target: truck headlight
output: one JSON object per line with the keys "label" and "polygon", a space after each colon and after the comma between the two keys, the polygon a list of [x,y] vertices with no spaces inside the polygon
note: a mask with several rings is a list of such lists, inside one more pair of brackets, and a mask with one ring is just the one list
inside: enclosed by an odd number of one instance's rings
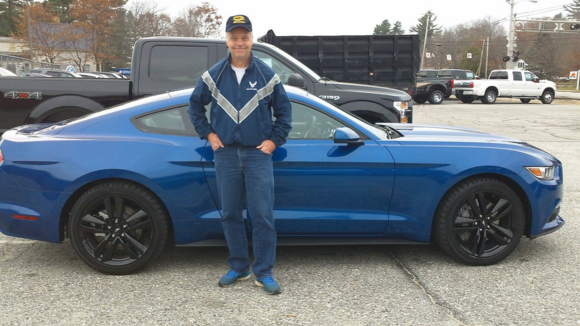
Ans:
{"label": "truck headlight", "polygon": [[553,180],[554,176],[555,166],[547,166],[545,167],[525,167],[533,176],[540,180]]}
{"label": "truck headlight", "polygon": [[409,106],[409,104],[408,102],[396,101],[394,103],[394,107],[400,111],[403,112],[407,110]]}

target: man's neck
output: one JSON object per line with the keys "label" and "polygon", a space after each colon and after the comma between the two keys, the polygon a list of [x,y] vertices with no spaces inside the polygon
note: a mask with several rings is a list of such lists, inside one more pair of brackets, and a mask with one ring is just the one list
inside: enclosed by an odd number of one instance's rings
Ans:
{"label": "man's neck", "polygon": [[236,59],[232,57],[230,61],[230,62],[233,67],[240,68],[244,68],[248,67],[250,62],[250,58],[249,58],[242,60],[236,60]]}

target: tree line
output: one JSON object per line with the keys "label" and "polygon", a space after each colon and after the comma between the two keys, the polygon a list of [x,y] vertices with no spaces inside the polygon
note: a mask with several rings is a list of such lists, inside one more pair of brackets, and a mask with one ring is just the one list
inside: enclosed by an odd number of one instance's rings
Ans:
{"label": "tree line", "polygon": [[[34,58],[43,62],[55,63],[58,58],[63,56],[75,62],[76,66],[83,67],[89,62],[95,63],[99,69],[108,70],[114,67],[129,67],[133,45],[138,38],[160,36],[205,37],[220,37],[221,33],[222,16],[217,13],[217,9],[208,2],[204,2],[200,5],[191,5],[183,9],[177,18],[173,19],[162,11],[157,4],[149,0],[137,0],[126,8],[127,0],[45,0],[41,1],[25,0],[0,0],[0,36],[12,36],[27,42],[31,38]],[[27,18],[30,13],[30,25]]]}
{"label": "tree line", "polygon": [[[131,58],[132,47],[136,40],[143,37],[160,36],[220,37],[223,17],[218,14],[217,9],[208,2],[184,8],[176,18],[171,18],[151,0],[137,0],[127,7],[127,0],[28,0],[0,0],[0,36],[11,36],[27,41],[29,36],[27,15],[30,10],[30,25],[34,56],[44,62],[53,63],[59,57],[66,56],[81,68],[90,61],[105,71],[113,67],[129,67]],[[428,24],[426,51],[433,56],[425,61],[424,68],[455,68],[472,70],[482,76],[485,62],[489,70],[503,68],[503,59],[506,55],[507,29],[500,23],[506,20],[495,21],[489,17],[445,28],[438,25],[436,13],[428,11],[419,18],[417,24],[410,27],[409,33],[419,33],[421,50],[425,36],[425,28]],[[517,32],[518,58],[524,59],[532,70],[543,77],[566,76],[568,71],[580,69],[580,34],[558,34]],[[375,26],[373,33],[391,35],[404,34],[405,30],[399,20],[393,24],[387,19]],[[551,17],[544,18],[561,19],[564,14],[573,16],[576,20],[580,20],[580,0],[575,0],[562,8],[563,12]],[[489,37],[489,47],[485,45]],[[467,58],[467,53],[471,53],[471,58]]]}
{"label": "tree line", "polygon": [[[449,27],[441,27],[436,23],[437,17],[433,11],[428,11],[419,18],[417,24],[412,26],[409,31],[420,35],[420,48],[422,49],[425,38],[425,32],[428,21],[429,25],[425,52],[432,54],[429,58],[421,58],[426,61],[423,68],[448,69],[464,69],[474,71],[480,76],[484,76],[486,62],[488,74],[492,69],[501,69],[505,64],[503,60],[506,55],[507,36],[508,32],[502,24],[505,20],[496,20],[488,17]],[[568,76],[569,71],[580,70],[580,33],[576,34],[524,32],[516,32],[517,52],[509,60],[522,59],[529,65],[528,69],[536,73],[542,78],[549,78],[557,76]],[[570,21],[580,21],[580,0],[573,0],[570,4],[562,7],[562,12],[549,17],[536,17],[541,19],[554,20],[561,20],[565,17]],[[376,25],[373,34],[378,35],[391,35],[404,34],[403,26],[398,21],[392,26],[388,19]],[[467,58],[467,53],[471,53],[471,58]],[[489,37],[489,46],[486,45]]]}

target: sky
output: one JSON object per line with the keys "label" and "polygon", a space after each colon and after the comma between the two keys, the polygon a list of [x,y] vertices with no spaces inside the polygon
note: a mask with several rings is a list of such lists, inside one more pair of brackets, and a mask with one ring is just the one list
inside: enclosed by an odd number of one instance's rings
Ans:
{"label": "sky", "polygon": [[[211,3],[223,17],[224,26],[227,17],[240,14],[246,14],[252,21],[255,39],[265,34],[270,28],[278,35],[365,35],[372,34],[375,26],[387,18],[393,26],[396,21],[400,21],[404,30],[408,33],[410,28],[418,23],[418,19],[429,10],[433,11],[437,17],[436,24],[441,27],[450,27],[489,17],[494,21],[508,18],[510,14],[510,4],[504,0],[357,0],[341,6],[340,1],[314,0],[292,0],[288,1],[262,0],[239,1],[227,0],[204,0]],[[571,4],[573,0],[537,0],[536,4],[528,0],[515,0],[514,11],[518,18],[526,16],[530,18],[551,16],[564,11],[561,6]],[[129,0],[127,8],[135,1],[149,1],[157,5],[173,18],[177,17],[184,8],[200,5],[203,0]],[[503,22],[504,26],[508,29],[510,24]]]}

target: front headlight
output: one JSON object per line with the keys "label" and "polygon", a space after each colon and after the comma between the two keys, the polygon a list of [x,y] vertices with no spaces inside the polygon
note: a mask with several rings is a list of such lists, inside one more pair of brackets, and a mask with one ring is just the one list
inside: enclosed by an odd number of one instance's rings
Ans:
{"label": "front headlight", "polygon": [[554,176],[555,166],[549,166],[547,167],[525,167],[533,176],[540,180],[553,180]]}
{"label": "front headlight", "polygon": [[394,103],[394,107],[400,111],[402,112],[406,111],[409,107],[409,103],[408,102],[396,101]]}

